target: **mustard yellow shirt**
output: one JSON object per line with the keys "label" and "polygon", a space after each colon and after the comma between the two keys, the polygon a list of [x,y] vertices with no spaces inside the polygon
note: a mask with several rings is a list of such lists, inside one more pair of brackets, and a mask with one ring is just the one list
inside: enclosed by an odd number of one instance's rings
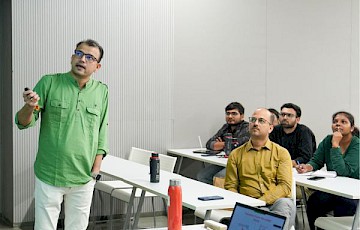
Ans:
{"label": "mustard yellow shirt", "polygon": [[238,148],[232,151],[228,159],[226,170],[225,185],[224,184],[225,189],[263,200],[269,205],[274,203],[277,199],[291,196],[292,178],[292,164],[290,154],[286,149],[275,143],[268,140],[265,145],[259,150],[254,149],[251,140]]}

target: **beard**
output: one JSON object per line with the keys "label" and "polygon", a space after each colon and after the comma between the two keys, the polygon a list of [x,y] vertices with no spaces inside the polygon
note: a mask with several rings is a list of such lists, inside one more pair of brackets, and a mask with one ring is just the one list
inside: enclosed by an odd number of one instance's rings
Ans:
{"label": "beard", "polygon": [[227,122],[228,126],[229,125],[232,127],[234,127],[238,125],[241,121],[232,123]]}
{"label": "beard", "polygon": [[281,125],[283,128],[293,128],[295,125],[295,123],[286,123],[282,122]]}

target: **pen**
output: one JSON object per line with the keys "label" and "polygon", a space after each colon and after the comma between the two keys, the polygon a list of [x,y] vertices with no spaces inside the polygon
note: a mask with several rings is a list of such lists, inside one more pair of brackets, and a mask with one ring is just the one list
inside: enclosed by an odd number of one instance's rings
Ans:
{"label": "pen", "polygon": [[299,168],[302,169],[302,166],[301,166],[299,161],[297,160],[296,162]]}
{"label": "pen", "polygon": [[[36,111],[39,111],[40,109],[39,105],[36,105],[35,108]],[[26,91],[30,90],[27,86],[26,88],[25,86],[24,91]],[[32,99],[32,98],[33,97],[29,98]]]}

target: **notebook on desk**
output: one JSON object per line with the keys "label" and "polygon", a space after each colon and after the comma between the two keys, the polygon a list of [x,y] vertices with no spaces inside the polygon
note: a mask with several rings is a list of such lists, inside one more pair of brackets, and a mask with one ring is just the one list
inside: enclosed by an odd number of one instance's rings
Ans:
{"label": "notebook on desk", "polygon": [[286,217],[271,212],[239,203],[236,203],[229,223],[228,230],[250,229],[267,230],[279,230],[283,229],[286,219]]}

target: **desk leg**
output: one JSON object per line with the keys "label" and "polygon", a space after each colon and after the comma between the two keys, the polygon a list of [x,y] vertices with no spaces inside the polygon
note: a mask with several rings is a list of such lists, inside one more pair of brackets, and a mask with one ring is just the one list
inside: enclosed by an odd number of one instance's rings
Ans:
{"label": "desk leg", "polygon": [[112,230],[113,228],[113,198],[111,194],[110,195],[110,209],[109,222],[108,229]]}
{"label": "desk leg", "polygon": [[306,194],[304,188],[304,186],[300,186],[302,195],[302,198],[305,206],[305,210],[307,210],[307,199]]}
{"label": "desk leg", "polygon": [[181,173],[180,172],[181,167],[183,159],[183,156],[181,156],[179,162],[178,167],[176,171],[177,174]]}
{"label": "desk leg", "polygon": [[205,215],[204,220],[209,220],[211,215],[211,211],[213,210],[206,210],[206,211]]}
{"label": "desk leg", "polygon": [[133,206],[134,202],[135,193],[136,191],[136,187],[134,187],[133,186],[132,191],[128,205],[127,209],[127,213],[125,218],[125,222],[123,228],[124,230],[129,229],[128,226],[130,226],[131,210]]}
{"label": "desk leg", "polygon": [[352,229],[359,229],[360,225],[359,220],[360,215],[360,211],[359,208],[360,204],[358,204],[354,218],[352,226]]}
{"label": "desk leg", "polygon": [[142,190],[140,199],[138,205],[137,210],[135,216],[134,222],[132,228],[133,229],[138,229],[137,226],[138,228],[138,223],[141,211],[144,201],[146,191],[144,190]]}

